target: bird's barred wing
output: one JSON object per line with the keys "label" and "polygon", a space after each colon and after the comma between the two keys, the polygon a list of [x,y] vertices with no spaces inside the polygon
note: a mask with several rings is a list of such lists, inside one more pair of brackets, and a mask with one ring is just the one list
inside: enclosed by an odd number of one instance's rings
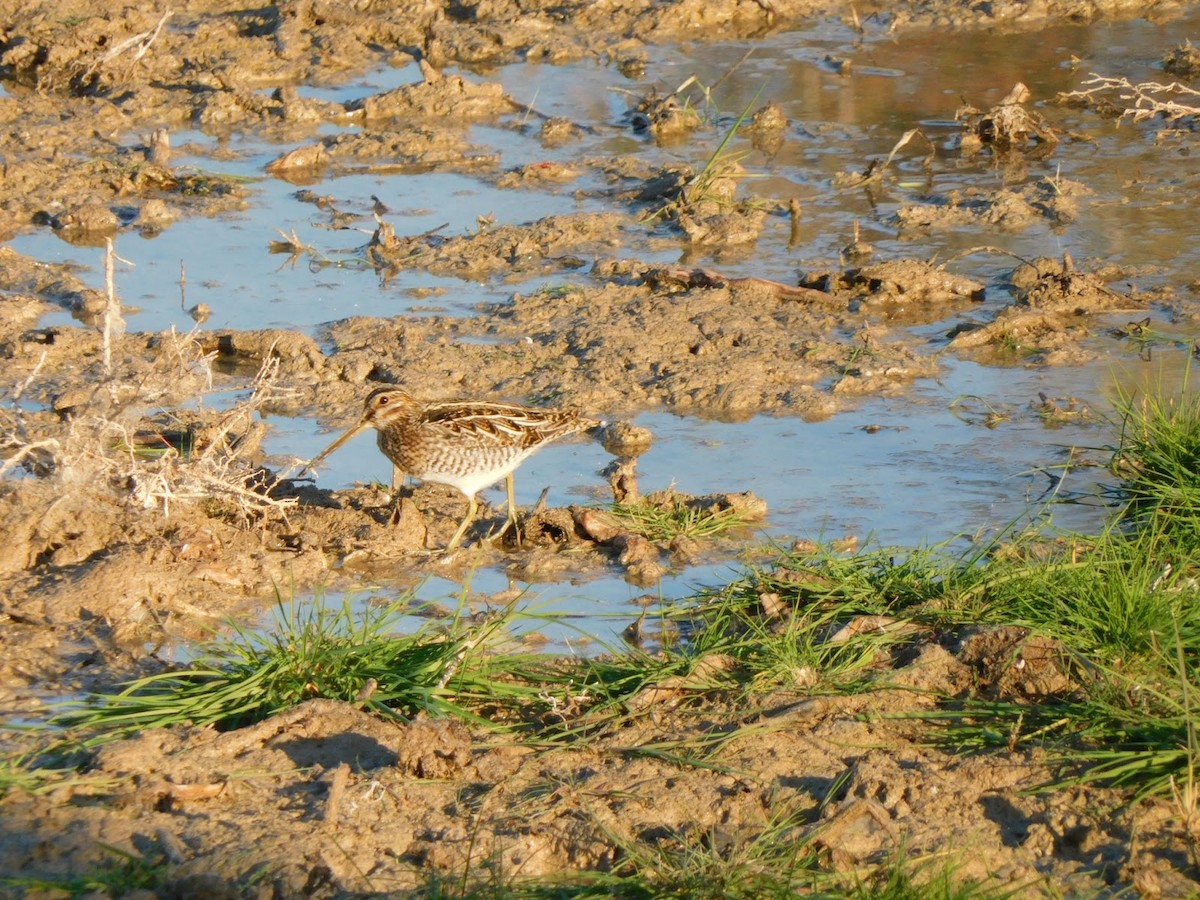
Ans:
{"label": "bird's barred wing", "polygon": [[428,426],[440,431],[458,443],[468,443],[482,446],[493,445],[532,447],[587,427],[588,423],[569,410],[547,410],[524,406],[462,402],[437,404],[426,409],[421,417]]}

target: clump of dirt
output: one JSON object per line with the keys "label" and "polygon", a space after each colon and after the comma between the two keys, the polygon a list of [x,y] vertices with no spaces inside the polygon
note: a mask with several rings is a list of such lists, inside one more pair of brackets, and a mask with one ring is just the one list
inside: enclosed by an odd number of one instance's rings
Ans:
{"label": "clump of dirt", "polygon": [[360,126],[362,130],[325,136],[317,143],[304,145],[281,155],[266,166],[269,173],[300,184],[315,177],[319,170],[327,169],[334,174],[351,168],[360,172],[365,161],[370,169],[383,172],[414,171],[435,167],[447,171],[480,171],[496,165],[497,155],[465,143],[466,127],[475,122],[497,120],[502,114],[524,109],[504,92],[500,84],[443,74],[421,60],[422,81],[339,104],[313,105],[297,111],[299,100],[288,94],[284,114],[292,121],[335,122],[342,126]]}
{"label": "clump of dirt", "polygon": [[1021,151],[1031,146],[1050,149],[1060,141],[1055,129],[1041,116],[1026,107],[1032,95],[1027,86],[1019,81],[998,104],[985,112],[969,105],[961,107],[956,113],[955,119],[962,122],[965,130],[960,146],[965,154],[977,152],[982,146],[991,146],[1000,151]]}
{"label": "clump of dirt", "polygon": [[568,183],[580,177],[582,170],[574,165],[552,161],[541,161],[521,166],[502,175],[496,182],[496,186],[509,189],[530,188],[539,185]]}
{"label": "clump of dirt", "polygon": [[1200,73],[1200,53],[1189,40],[1165,54],[1162,61],[1164,71],[1170,74],[1185,78],[1196,78]]}
{"label": "clump of dirt", "polygon": [[1078,198],[1089,195],[1091,191],[1081,183],[1067,180],[1043,178],[1016,189],[1002,188],[993,190],[971,187],[928,198],[928,203],[902,206],[896,213],[896,222],[903,229],[959,228],[965,225],[978,225],[1009,231],[1021,230],[1043,220],[1057,226],[1069,224],[1078,219]]}
{"label": "clump of dirt", "polygon": [[801,280],[804,285],[830,293],[841,293],[851,295],[850,307],[899,323],[916,323],[942,320],[953,311],[970,307],[984,300],[985,286],[975,280],[955,275],[943,268],[916,260],[906,259],[875,264],[834,272],[811,272]]}
{"label": "clump of dirt", "polygon": [[[686,165],[674,165],[641,176],[641,183],[635,190],[622,192],[619,196],[650,206],[643,218],[648,222],[665,222],[679,231],[692,246],[714,248],[720,256],[730,256],[742,252],[759,237],[768,211],[773,205],[757,199],[737,200],[736,195],[745,171],[735,160],[724,158],[718,152],[698,174]],[[629,177],[635,173],[612,164],[609,169]]]}
{"label": "clump of dirt", "polygon": [[1105,282],[1121,276],[1121,271],[1107,268],[1094,272],[1078,271],[1069,255],[1059,260],[1045,258],[1019,266],[1010,277],[1017,296],[988,324],[965,324],[956,327],[950,335],[950,348],[961,351],[987,350],[986,357],[993,357],[996,352],[1025,359],[1039,358],[1049,362],[1077,362],[1087,354],[1079,345],[1095,325],[1093,319],[1098,314],[1116,311],[1137,311],[1144,308],[1144,301],[1131,292],[1122,293],[1107,287]]}
{"label": "clump of dirt", "polygon": [[1037,700],[1068,696],[1073,689],[1070,655],[1060,643],[1042,636],[1032,636],[1024,629],[1014,627],[988,628],[965,636],[958,654],[959,659],[973,670],[977,685],[984,695],[1008,699]]}
{"label": "clump of dirt", "polygon": [[404,127],[381,132],[369,131],[337,134],[287,152],[268,164],[267,172],[295,184],[314,183],[320,175],[334,174],[354,168],[388,172],[418,171],[433,167],[449,171],[472,172],[486,171],[496,166],[498,157],[484,149],[467,144],[459,132],[416,123],[406,123]]}
{"label": "clump of dirt", "polygon": [[630,114],[630,124],[635,131],[650,131],[658,141],[679,141],[701,125],[700,117],[694,109],[679,97],[678,91],[660,97],[656,92],[652,92],[638,101]]}
{"label": "clump of dirt", "polygon": [[414,118],[438,119],[449,117],[462,121],[490,120],[514,109],[516,104],[505,95],[501,85],[494,83],[475,83],[455,75],[445,75],[426,69],[425,80],[419,84],[407,85],[346,103],[346,110],[352,120],[360,117],[368,125],[378,126],[382,120],[406,120]]}
{"label": "clump of dirt", "polygon": [[1037,309],[1072,312],[1076,315],[1086,315],[1098,312],[1119,310],[1127,311],[1140,309],[1138,299],[1127,293],[1123,294],[1107,287],[1107,282],[1125,277],[1125,273],[1118,267],[1105,267],[1092,271],[1080,271],[1067,253],[1062,258],[1040,258],[1017,268],[1011,275],[1011,282],[1016,291],[1016,305]]}
{"label": "clump of dirt", "polygon": [[494,226],[483,222],[475,234],[445,238],[435,235],[425,234],[410,238],[399,238],[388,223],[380,223],[367,248],[367,258],[377,267],[387,273],[409,268],[421,268],[462,278],[475,278],[502,271],[526,275],[531,271],[551,271],[580,268],[584,261],[564,251],[615,243],[622,217],[615,214],[581,213],[573,215],[548,217],[530,225]]}
{"label": "clump of dirt", "polygon": [[726,167],[719,175],[700,181],[681,198],[682,202],[669,210],[668,216],[682,231],[692,245],[719,247],[723,257],[757,240],[762,230],[766,212],[762,205],[754,202],[738,202],[735,197],[740,167]]}
{"label": "clump of dirt", "polygon": [[[973,4],[947,4],[921,0],[899,7],[889,7],[878,14],[894,29],[935,28],[951,33],[958,28],[977,28],[994,30],[998,40],[1010,40],[1009,34],[1041,29],[1048,22],[1092,22],[1122,15],[1126,8],[1120,0],[1048,0],[1032,8],[1025,4],[1008,0],[983,5]],[[1171,15],[1176,6],[1171,0],[1153,0],[1141,10],[1149,16]]]}
{"label": "clump of dirt", "polygon": [[770,103],[754,112],[749,123],[751,141],[753,146],[769,157],[777,154],[783,144],[790,123],[778,105]]}
{"label": "clump of dirt", "polygon": [[[797,413],[809,418],[824,418],[833,412],[836,392],[871,378],[873,392],[899,388],[935,370],[935,360],[874,332],[862,312],[849,311],[849,298],[821,294],[821,307],[793,299],[776,284],[751,280],[738,283],[707,282],[692,288],[664,282],[660,269],[631,261],[603,261],[591,273],[603,286],[556,291],[553,295],[517,295],[471,319],[434,318],[404,321],[355,319],[332,324],[324,337],[335,348],[327,360],[334,379],[319,386],[319,408],[355,408],[349,385],[367,380],[428,383],[444,396],[569,394],[576,405],[610,415],[653,406],[739,419],[764,411]],[[829,333],[845,335],[842,340],[829,340]]]}

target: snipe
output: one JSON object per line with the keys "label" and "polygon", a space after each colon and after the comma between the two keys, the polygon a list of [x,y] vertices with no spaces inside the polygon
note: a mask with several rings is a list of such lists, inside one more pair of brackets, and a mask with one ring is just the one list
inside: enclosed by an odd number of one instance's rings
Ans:
{"label": "snipe", "polygon": [[600,421],[584,418],[574,411],[476,401],[419,402],[400,387],[378,387],[367,396],[360,420],[308,463],[304,471],[310,470],[368,425],[376,429],[378,447],[399,471],[425,481],[454,487],[468,499],[468,511],[445,549],[449,551],[458,545],[478,511],[476,493],[504,478],[507,491],[506,529],[517,521],[513,490],[513,472],[529,456],[558,438],[603,425]]}

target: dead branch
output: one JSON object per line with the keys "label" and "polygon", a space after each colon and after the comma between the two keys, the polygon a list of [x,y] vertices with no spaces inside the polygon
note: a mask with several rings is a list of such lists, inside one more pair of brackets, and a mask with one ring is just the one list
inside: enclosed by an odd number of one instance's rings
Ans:
{"label": "dead branch", "polygon": [[1165,84],[1154,82],[1131,83],[1125,78],[1103,76],[1093,73],[1082,85],[1095,85],[1086,89],[1058,94],[1059,102],[1079,102],[1094,104],[1096,97],[1115,94],[1121,108],[1119,119],[1130,118],[1136,123],[1152,117],[1161,116],[1168,122],[1173,122],[1186,116],[1200,115],[1200,105],[1190,105],[1176,101],[1170,97],[1196,98],[1200,102],[1200,90],[1193,89],[1176,82]]}
{"label": "dead branch", "polygon": [[13,455],[4,460],[3,464],[0,464],[0,479],[5,476],[25,459],[36,453],[43,451],[50,451],[52,455],[58,456],[62,449],[59,441],[51,438],[22,445]]}
{"label": "dead branch", "polygon": [[114,260],[133,266],[131,262],[115,255],[113,239],[106,238],[106,250],[104,260],[106,291],[106,302],[102,322],[102,340],[103,362],[106,375],[112,375],[111,354],[111,343],[114,336],[119,337],[124,333],[125,323],[121,313],[121,303],[115,292],[114,275]]}
{"label": "dead branch", "polygon": [[101,67],[132,48],[136,51],[129,64],[133,65],[141,59],[158,36],[166,22],[173,16],[173,10],[167,10],[160,18],[154,28],[131,36],[118,43],[91,65],[85,73],[84,80],[88,79]]}

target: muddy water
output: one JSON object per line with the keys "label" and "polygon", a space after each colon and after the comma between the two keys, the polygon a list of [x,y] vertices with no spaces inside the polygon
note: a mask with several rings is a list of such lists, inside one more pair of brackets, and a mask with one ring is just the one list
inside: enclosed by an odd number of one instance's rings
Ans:
{"label": "muddy water", "polygon": [[[599,125],[564,147],[546,148],[519,127],[473,126],[470,140],[498,156],[500,170],[543,160],[569,162],[618,154],[700,167],[741,111],[769,101],[781,106],[791,123],[782,146],[772,156],[733,141],[749,174],[745,190],[765,198],[800,200],[805,214],[794,236],[785,217],[774,218],[753,251],[721,256],[722,271],[791,280],[798,269],[828,265],[851,239],[854,223],[883,256],[923,253],[947,255],[986,243],[1029,257],[1068,250],[1078,258],[1195,268],[1187,185],[1197,179],[1185,155],[1178,157],[1178,170],[1158,173],[1165,156],[1139,129],[1064,109],[1055,111],[1055,121],[1085,140],[1066,144],[1044,162],[1029,162],[1029,172],[1080,180],[1096,193],[1083,218],[1066,230],[1036,224],[1015,234],[983,233],[976,227],[899,237],[889,218],[899,205],[958,187],[1002,184],[1007,171],[978,165],[942,166],[932,180],[922,171],[923,147],[901,152],[896,163],[905,176],[883,192],[831,188],[830,178],[885,154],[905,130],[920,126],[942,153],[959,129],[952,116],[962,100],[984,109],[1000,100],[1018,80],[1027,84],[1041,103],[1080,85],[1090,72],[1127,76],[1131,81],[1164,80],[1158,61],[1165,49],[1199,31],[1200,15],[1159,25],[1141,21],[1054,28],[1003,37],[975,34],[863,43],[852,29],[827,23],[809,32],[789,32],[753,42],[656,49],[641,81],[631,81],[612,68],[588,61],[564,66],[516,65],[480,74],[541,113]],[[371,234],[373,196],[385,203],[399,233],[415,234],[441,226],[447,236],[475,230],[480,217],[519,223],[555,213],[605,209],[606,184],[594,175],[538,191],[498,189],[487,178],[453,173],[350,174],[305,186],[358,218],[341,230],[329,230],[325,215],[297,197],[298,187],[263,175],[263,168],[282,148],[242,134],[216,139],[199,132],[175,133],[178,164],[255,179],[250,208],[238,214],[180,222],[151,239],[124,237],[118,251],[136,265],[119,273],[125,301],[140,309],[129,324],[145,330],[192,326],[180,304],[180,267],[186,272],[186,305],[203,302],[213,309],[210,328],[313,327],[349,315],[388,315],[431,306],[461,312],[541,284],[497,279],[487,286],[408,271],[382,285],[375,273],[348,258]],[[633,133],[624,122],[630,101],[650,86],[667,93],[694,75],[700,85],[716,85],[713,105],[699,108],[717,124],[672,147]],[[40,259],[77,262],[100,288],[99,250],[61,244],[43,232],[15,237],[11,246]],[[343,101],[416,81],[418,73],[408,66],[382,70],[344,87],[306,90],[307,95]],[[295,232],[325,259],[319,262],[263,254],[279,230]],[[630,232],[618,253],[653,261],[678,260],[678,243],[656,247]],[[964,260],[956,271],[985,275],[1012,267],[987,257]],[[853,61],[848,75],[833,70],[840,60]],[[432,302],[423,292],[441,288],[445,293]],[[536,132],[536,119],[515,124]]]}
{"label": "muddy water", "polygon": [[[753,491],[769,503],[770,520],[756,528],[758,538],[789,546],[794,538],[858,542],[858,546],[910,547],[946,542],[948,553],[965,552],[973,539],[993,536],[1009,528],[1053,522],[1057,527],[1082,530],[1094,526],[1106,512],[1095,490],[1112,479],[1100,465],[1109,457],[1100,445],[1113,435],[1093,419],[1048,427],[1035,410],[1039,391],[1066,391],[1079,398],[1178,380],[1183,353],[1160,365],[1158,360],[1118,371],[1008,369],[1001,387],[995,370],[967,362],[950,364],[945,378],[920,386],[905,398],[867,401],[857,410],[817,423],[763,416],[736,424],[658,413],[640,414],[634,422],[652,430],[658,441],[638,464],[646,490],[674,486],[682,492]],[[559,652],[584,652],[584,633],[612,646],[639,611],[693,595],[699,587],[726,583],[738,570],[737,561],[725,559],[672,572],[651,588],[628,583],[617,570],[565,583],[527,585],[493,569],[459,570],[458,581],[436,576],[415,586],[417,599],[452,607],[466,593],[470,610],[486,606],[485,596],[524,589],[523,604],[565,620],[539,629]],[[523,467],[516,482],[518,502],[530,506],[547,485],[549,505],[602,503],[606,482],[595,473],[608,459],[600,447],[576,444],[547,448]],[[370,477],[386,481],[390,470],[369,435],[362,435],[321,474],[321,483],[339,484]],[[325,439],[293,425],[279,427],[291,442],[317,453]],[[344,597],[353,603],[373,602],[379,587],[374,583]],[[502,488],[484,494],[499,509],[503,504]],[[989,428],[988,413],[1008,417]],[[326,602],[343,597],[325,592]]]}
{"label": "muddy water", "polygon": [[[998,38],[983,33],[864,43],[853,29],[834,24],[770,37],[753,45],[735,43],[655,50],[640,81],[627,80],[614,68],[586,62],[563,66],[519,65],[481,74],[539,112],[593,125],[579,140],[552,149],[538,143],[529,122],[471,128],[470,141],[498,155],[497,171],[543,160],[572,162],[627,154],[653,165],[681,161],[699,169],[741,110],[769,100],[780,106],[790,121],[782,146],[770,155],[739,139],[730,144],[748,173],[742,191],[778,201],[799,200],[803,213],[794,231],[786,215],[773,215],[755,246],[735,253],[683,255],[682,262],[792,283],[801,270],[836,266],[857,225],[880,259],[909,256],[946,258],[984,243],[1026,258],[1064,253],[1138,268],[1138,288],[1151,288],[1197,270],[1200,250],[1190,236],[1197,176],[1185,157],[1162,151],[1145,131],[1063,108],[1052,111],[1056,125],[1078,134],[1045,160],[1025,160],[1017,170],[991,166],[990,158],[924,169],[922,146],[903,150],[895,163],[899,178],[871,191],[834,188],[833,177],[886,154],[904,131],[920,126],[944,159],[957,128],[952,116],[962,100],[987,109],[1023,80],[1042,104],[1059,91],[1075,89],[1090,71],[1142,80],[1161,78],[1155,60],[1200,26],[1195,18],[1158,25],[1144,22],[1053,29]],[[1099,446],[1112,439],[1095,417],[1047,424],[1034,408],[1040,392],[1102,412],[1115,365],[1138,365],[1130,348],[1096,334],[1097,362],[1081,367],[1027,368],[944,359],[941,379],[921,382],[905,396],[870,400],[823,423],[761,416],[733,424],[644,411],[634,421],[653,430],[658,441],[640,465],[644,490],[674,485],[692,493],[751,490],[767,500],[771,513],[763,534],[785,544],[795,537],[855,537],[910,546],[995,530],[1011,522],[1045,515],[1050,497],[1089,493],[1095,471],[1074,470],[1061,485],[1053,479],[1072,445]],[[371,212],[377,196],[398,233],[416,234],[440,227],[447,236],[474,231],[487,216],[499,223],[524,222],[550,214],[611,209],[610,186],[594,167],[567,184],[516,191],[497,187],[491,175],[363,171],[305,186],[355,217],[338,231],[296,185],[263,176],[263,166],[284,149],[249,135],[212,136],[177,134],[178,163],[255,178],[249,209],[211,219],[183,220],[152,239],[122,237],[117,251],[135,265],[117,274],[132,329],[190,328],[185,308],[203,302],[214,310],[208,326],[228,328],[299,327],[320,338],[321,325],[347,316],[437,312],[470,316],[482,305],[548,285],[547,277],[502,277],[479,283],[408,270],[385,281],[353,257],[375,227]],[[1066,228],[1039,221],[1015,231],[967,226],[904,234],[891,219],[898,208],[959,187],[998,187],[1027,173],[1081,181],[1092,191],[1079,220]],[[694,75],[701,85],[716,85],[713,104],[699,110],[717,123],[683,142],[661,145],[627,127],[628,99],[652,84],[667,92]],[[548,450],[521,471],[517,500],[530,504],[546,484],[551,505],[601,500],[603,453],[597,447],[575,444]],[[926,353],[936,352],[959,321],[983,321],[1011,299],[997,279],[1012,268],[1011,258],[979,254],[958,260],[951,269],[989,284],[986,301],[959,314],[899,331]],[[536,589],[601,634],[646,591],[613,574],[578,585]],[[388,466],[365,435],[331,461],[319,480],[323,487],[388,476]],[[99,250],[60,243],[43,231],[14,239],[15,249],[42,259],[75,261],[100,288]],[[280,459],[311,456],[329,437],[316,422],[278,420],[266,447]],[[629,229],[613,254],[669,264],[681,261],[678,240]],[[410,68],[381,70],[356,83],[311,94],[342,101],[416,80]],[[725,562],[672,574],[654,591],[668,600],[729,572]],[[1056,523],[1086,529],[1104,515],[1097,503],[1053,508]],[[266,253],[278,230],[294,233],[316,253],[298,259]],[[486,594],[507,586],[503,573],[474,572],[473,589]],[[455,586],[434,578],[420,589],[427,600],[454,595]],[[548,279],[553,284],[588,281],[587,268]],[[989,428],[980,411],[987,406],[1004,414]],[[1186,326],[1156,325],[1187,342]],[[837,72],[837,60],[854,61],[846,75]]]}

